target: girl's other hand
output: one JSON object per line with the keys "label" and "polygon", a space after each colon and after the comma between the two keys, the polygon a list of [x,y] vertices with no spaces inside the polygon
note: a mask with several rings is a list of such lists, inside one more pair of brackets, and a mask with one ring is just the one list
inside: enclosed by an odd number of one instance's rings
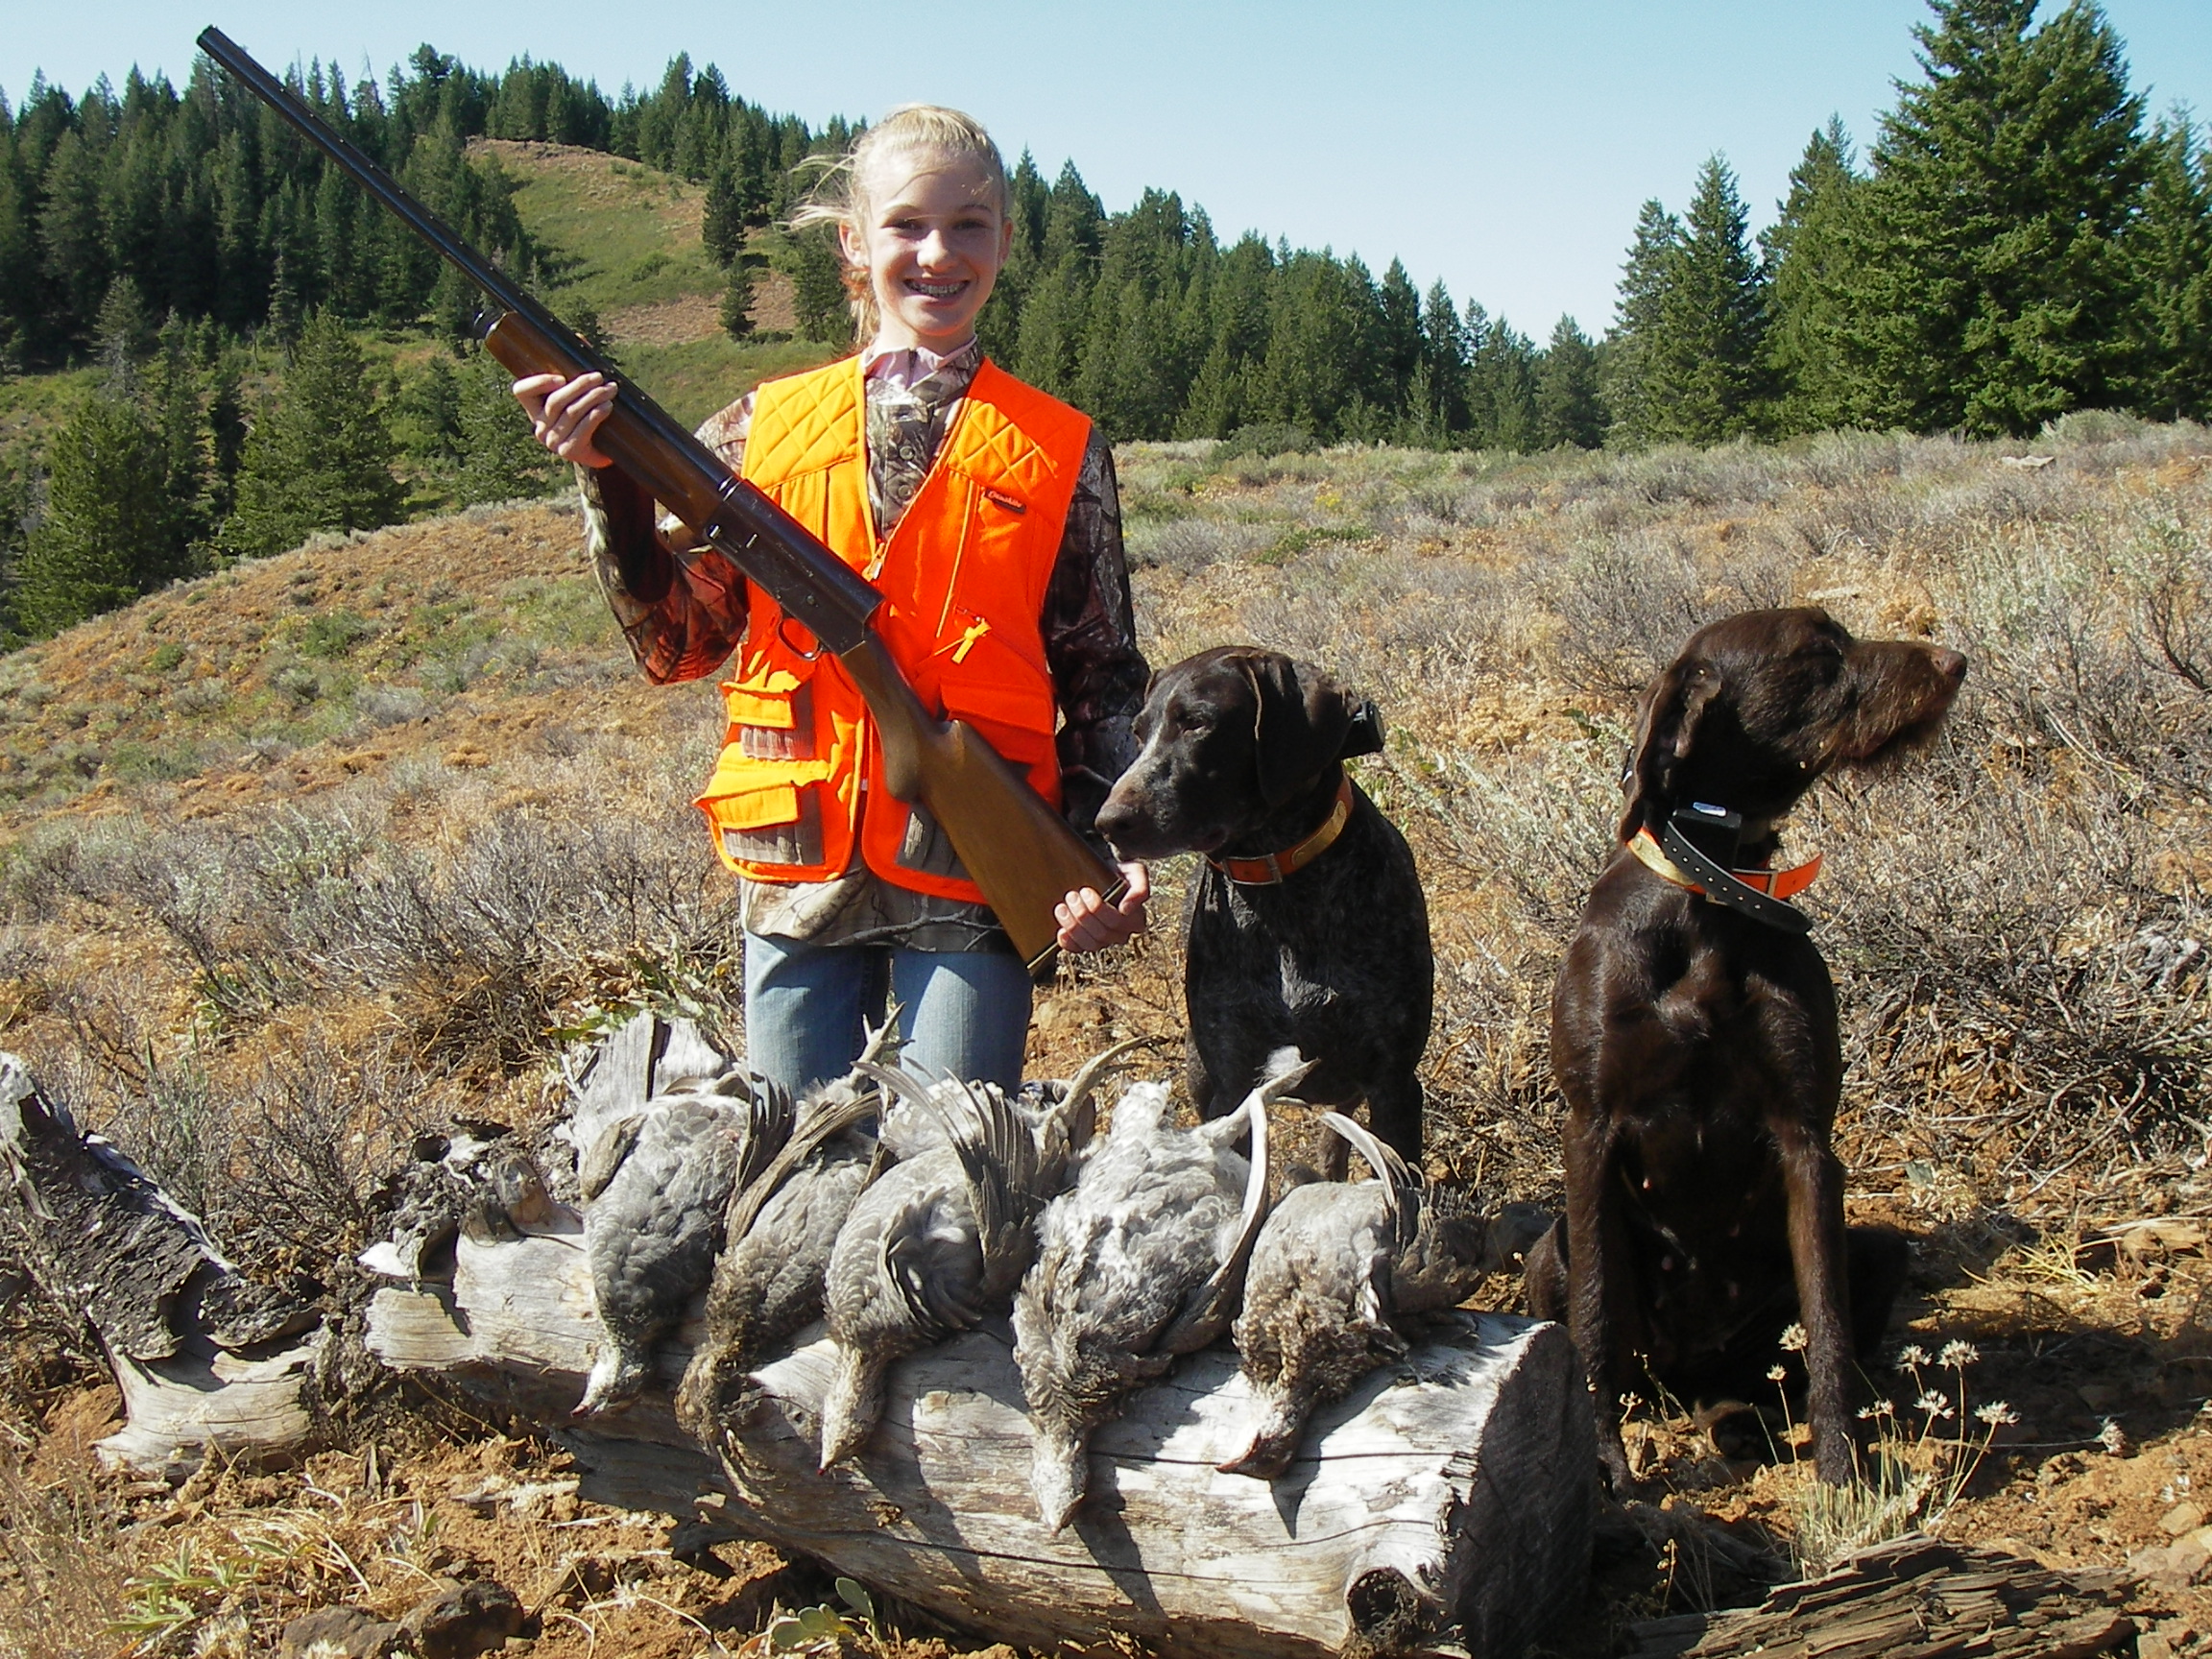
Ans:
{"label": "girl's other hand", "polygon": [[1149,882],[1146,865],[1132,862],[1118,866],[1127,885],[1118,902],[1108,902],[1096,890],[1086,888],[1069,893],[1054,910],[1060,927],[1057,942],[1062,950],[1081,954],[1121,944],[1145,930]]}
{"label": "girl's other hand", "polygon": [[587,373],[566,381],[557,374],[535,375],[514,382],[512,392],[531,421],[535,438],[559,458],[591,469],[603,469],[613,463],[591,443],[595,432],[610,413],[616,395],[616,387],[598,373]]}

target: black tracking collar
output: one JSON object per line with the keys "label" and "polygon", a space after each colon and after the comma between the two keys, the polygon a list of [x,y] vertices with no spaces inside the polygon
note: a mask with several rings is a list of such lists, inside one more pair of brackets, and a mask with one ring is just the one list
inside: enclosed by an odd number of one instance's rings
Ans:
{"label": "black tracking collar", "polygon": [[[1731,859],[1743,824],[1740,813],[1698,804],[1673,811],[1661,830],[1660,843],[1665,854],[1698,884],[1707,900],[1777,930],[1804,936],[1813,926],[1812,919],[1792,905],[1765,894],[1739,878],[1722,860]],[[1705,850],[1698,842],[1719,843],[1720,859]]]}

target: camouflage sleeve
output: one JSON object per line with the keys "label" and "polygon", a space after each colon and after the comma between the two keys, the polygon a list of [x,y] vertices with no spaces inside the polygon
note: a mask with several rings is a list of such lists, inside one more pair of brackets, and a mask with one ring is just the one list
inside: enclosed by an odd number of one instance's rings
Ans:
{"label": "camouflage sleeve", "polygon": [[[587,541],[599,585],[646,678],[657,685],[702,678],[713,673],[743,637],[747,602],[743,579],[719,556],[704,549],[685,526],[669,516],[655,518],[655,504],[641,487],[616,469],[578,469]],[[741,467],[753,398],[749,395],[702,424],[697,435],[735,471]]]}
{"label": "camouflage sleeve", "polygon": [[1065,810],[1070,823],[1088,833],[1111,785],[1137,753],[1131,726],[1142,701],[1150,671],[1137,645],[1114,462],[1109,445],[1093,429],[1042,613],[1045,647],[1064,722],[1058,736]]}

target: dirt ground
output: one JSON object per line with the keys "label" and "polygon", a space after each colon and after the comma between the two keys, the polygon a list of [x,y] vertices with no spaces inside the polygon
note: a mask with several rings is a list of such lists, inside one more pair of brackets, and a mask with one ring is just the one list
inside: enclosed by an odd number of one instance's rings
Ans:
{"label": "dirt ground", "polygon": [[[284,1470],[205,1469],[177,1488],[99,1471],[90,1443],[117,1426],[115,1390],[83,1374],[56,1388],[12,1435],[26,1452],[16,1479],[45,1492],[80,1492],[99,1548],[115,1552],[107,1580],[25,1570],[29,1545],[18,1529],[0,1578],[0,1628],[16,1632],[14,1652],[38,1653],[28,1592],[110,1596],[99,1622],[120,1651],[252,1654],[302,1611],[341,1602],[396,1623],[445,1579],[492,1579],[517,1593],[532,1620],[512,1648],[551,1659],[683,1659],[769,1652],[768,1625],[780,1612],[840,1602],[827,1577],[758,1546],[724,1542],[691,1551],[666,1520],[580,1502],[568,1456],[542,1440],[503,1434],[454,1410],[391,1418],[389,1431]],[[1922,1523],[1946,1537],[2030,1556],[2054,1568],[2124,1568],[2144,1654],[2212,1651],[2212,1445],[2203,1419],[2212,1358],[2212,1269],[2198,1223],[2170,1218],[2080,1247],[2006,1239],[1966,1224],[1918,1229],[1913,1294],[1891,1331],[1897,1347],[1924,1350],[1919,1366],[1883,1378],[1908,1458],[1936,1474],[1939,1494]],[[1797,1576],[1790,1552],[1811,1486],[1785,1404],[1718,1421],[1643,1411],[1629,1424],[1629,1450],[1648,1495],[1626,1508],[1604,1505],[1588,1610],[1547,1646],[1556,1659],[1600,1659],[1640,1619],[1757,1600],[1767,1581]],[[881,1607],[879,1647],[854,1616],[854,1648],[907,1659],[1010,1652],[979,1637],[942,1631],[905,1609]],[[1928,1458],[1927,1448],[1964,1439],[1967,1452]],[[1947,1417],[1932,1418],[1915,1404],[1931,1390]],[[1501,1302],[1512,1287],[1494,1280],[1485,1300]]]}

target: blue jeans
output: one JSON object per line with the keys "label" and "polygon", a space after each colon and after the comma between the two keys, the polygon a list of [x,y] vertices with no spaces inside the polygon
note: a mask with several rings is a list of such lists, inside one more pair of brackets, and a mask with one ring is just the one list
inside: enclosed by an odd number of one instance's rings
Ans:
{"label": "blue jeans", "polygon": [[756,1070],[795,1090],[845,1075],[864,1046],[863,1022],[879,1023],[889,1001],[899,1007],[902,1060],[963,1079],[987,1079],[1012,1090],[1022,1079],[1032,986],[1024,964],[1009,950],[938,952],[862,945],[820,945],[747,932],[744,937],[746,1057]]}

